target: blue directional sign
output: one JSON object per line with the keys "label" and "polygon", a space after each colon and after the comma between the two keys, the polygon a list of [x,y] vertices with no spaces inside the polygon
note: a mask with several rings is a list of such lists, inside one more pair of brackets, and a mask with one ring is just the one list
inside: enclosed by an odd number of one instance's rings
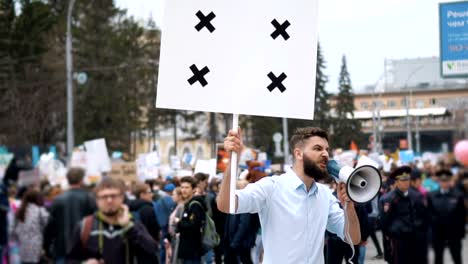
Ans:
{"label": "blue directional sign", "polygon": [[464,1],[462,2],[457,2],[443,3],[439,4],[440,39],[440,49],[441,71],[442,77],[449,78],[449,77],[462,78],[468,77],[468,1]]}

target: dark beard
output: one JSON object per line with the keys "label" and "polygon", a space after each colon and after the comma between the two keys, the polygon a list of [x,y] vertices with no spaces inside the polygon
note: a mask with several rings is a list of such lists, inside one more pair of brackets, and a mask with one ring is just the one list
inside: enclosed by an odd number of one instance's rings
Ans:
{"label": "dark beard", "polygon": [[322,170],[314,161],[310,159],[305,155],[303,155],[303,168],[305,175],[306,175],[312,178],[317,182],[325,179],[329,176],[326,170]]}

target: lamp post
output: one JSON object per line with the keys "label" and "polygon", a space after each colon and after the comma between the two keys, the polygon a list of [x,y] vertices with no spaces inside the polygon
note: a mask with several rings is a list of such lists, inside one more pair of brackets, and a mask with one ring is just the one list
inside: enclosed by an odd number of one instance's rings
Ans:
{"label": "lamp post", "polygon": [[[410,85],[409,96],[407,96],[405,100],[406,114],[407,135],[408,146],[408,150],[413,150],[411,124],[410,108],[412,97],[412,93],[413,91],[411,86]],[[416,68],[409,74],[407,79],[405,83],[404,90],[408,90],[408,83],[409,81],[414,75],[416,73],[424,67],[424,65],[421,65]]]}
{"label": "lamp post", "polygon": [[[372,152],[376,152],[380,153],[381,151],[381,139],[380,135],[381,131],[380,130],[381,126],[380,107],[381,107],[380,102],[382,92],[383,92],[379,85],[381,85],[381,81],[385,78],[385,74],[382,74],[376,82],[374,86],[373,95],[372,93],[373,102],[372,111],[373,129],[373,133]],[[378,101],[376,97],[377,97],[376,93],[379,93]]]}
{"label": "lamp post", "polygon": [[67,86],[67,155],[69,160],[71,157],[74,145],[74,137],[73,114],[73,97],[72,74],[73,67],[72,64],[72,43],[71,20],[72,14],[74,3],[75,5],[75,0],[70,0],[68,8],[67,19],[66,47],[66,64]]}

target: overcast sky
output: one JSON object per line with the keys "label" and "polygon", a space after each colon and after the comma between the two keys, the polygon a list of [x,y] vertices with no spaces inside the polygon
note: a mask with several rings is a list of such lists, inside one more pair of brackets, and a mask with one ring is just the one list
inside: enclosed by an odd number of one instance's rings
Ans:
{"label": "overcast sky", "polygon": [[[354,89],[360,89],[367,85],[374,84],[383,72],[385,59],[398,59],[424,57],[439,56],[438,2],[452,2],[454,1],[421,0],[321,0],[319,14],[319,38],[327,65],[326,73],[330,80],[326,88],[333,92],[337,90],[337,82],[341,64],[341,56],[346,55],[352,82]],[[128,9],[128,13],[139,19],[147,19],[151,16],[162,28],[163,0],[116,0],[117,6]]]}

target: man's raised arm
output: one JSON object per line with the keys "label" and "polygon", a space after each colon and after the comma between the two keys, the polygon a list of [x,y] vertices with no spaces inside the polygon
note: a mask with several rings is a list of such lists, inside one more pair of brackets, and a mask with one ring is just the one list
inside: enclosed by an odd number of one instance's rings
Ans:
{"label": "man's raised arm", "polygon": [[[231,173],[230,168],[232,153],[233,151],[237,153],[239,157],[243,147],[242,141],[241,136],[242,138],[240,127],[238,131],[230,130],[228,135],[225,139],[224,144],[224,149],[228,152],[230,156],[229,165],[225,171],[219,194],[217,198],[217,206],[220,211],[225,213],[229,213],[230,199],[230,191]],[[234,196],[236,200],[235,205],[237,212],[238,204],[237,196]],[[236,177],[236,175],[233,176]]]}

